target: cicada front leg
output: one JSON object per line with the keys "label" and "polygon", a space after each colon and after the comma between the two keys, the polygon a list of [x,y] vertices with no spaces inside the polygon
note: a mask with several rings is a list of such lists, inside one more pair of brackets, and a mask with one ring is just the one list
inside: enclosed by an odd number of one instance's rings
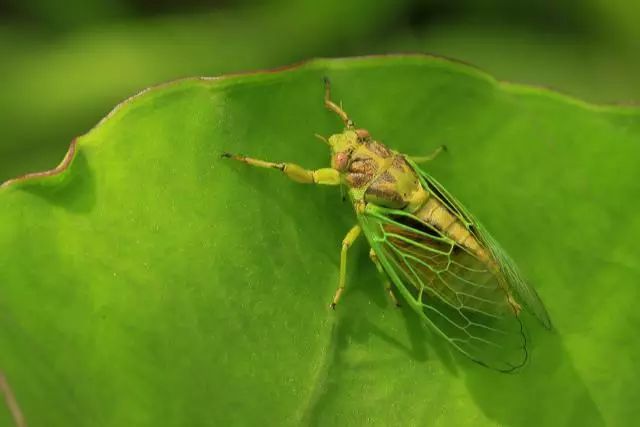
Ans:
{"label": "cicada front leg", "polygon": [[434,160],[440,154],[444,151],[447,151],[447,147],[444,145],[442,145],[437,148],[430,154],[426,156],[411,156],[409,157],[413,162],[418,163],[425,163]]}
{"label": "cicada front leg", "polygon": [[239,161],[252,166],[279,170],[292,180],[301,183],[305,183],[327,185],[339,185],[341,182],[339,171],[331,168],[324,168],[313,170],[309,170],[293,163],[279,163],[261,160],[239,155],[224,153],[222,157]]}
{"label": "cicada front leg", "polygon": [[349,118],[347,113],[342,109],[341,104],[340,106],[333,102],[331,98],[331,86],[330,81],[326,76],[324,79],[325,89],[324,104],[326,108],[336,113],[341,119],[345,125],[346,129],[354,129],[354,125],[353,121]]}

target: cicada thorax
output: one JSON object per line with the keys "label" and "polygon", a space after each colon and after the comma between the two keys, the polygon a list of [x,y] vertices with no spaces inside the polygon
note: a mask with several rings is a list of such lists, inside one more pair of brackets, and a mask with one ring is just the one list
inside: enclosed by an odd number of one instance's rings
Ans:
{"label": "cicada thorax", "polygon": [[357,199],[380,206],[397,209],[403,209],[413,202],[417,192],[422,191],[418,177],[402,155],[389,149],[383,144],[377,141],[366,140],[356,147],[351,154],[349,163],[345,171],[345,179],[347,184],[353,191]]}

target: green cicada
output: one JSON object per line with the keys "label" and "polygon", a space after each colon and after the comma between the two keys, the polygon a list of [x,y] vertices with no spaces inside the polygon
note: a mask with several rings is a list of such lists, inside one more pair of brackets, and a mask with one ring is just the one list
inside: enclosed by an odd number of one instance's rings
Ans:
{"label": "green cicada", "polygon": [[344,132],[321,139],[329,145],[331,152],[331,168],[308,170],[291,163],[276,163],[226,153],[222,156],[254,166],[277,169],[295,181],[303,183],[346,186],[355,211],[358,223],[347,234],[342,243],[338,287],[331,305],[334,309],[345,288],[347,250],[363,231],[371,247],[370,256],[380,273],[387,278],[385,286],[392,300],[397,304],[390,281],[413,310],[460,352],[482,365],[501,371],[509,372],[523,366],[528,357],[524,328],[520,316],[523,305],[539,319],[545,327],[550,328],[551,323],[546,310],[535,290],[525,282],[515,264],[477,220],[431,176],[419,168],[418,164],[432,160],[444,147],[425,157],[411,157],[392,150],[372,138],[367,130],[356,127],[345,111],[331,100],[330,83],[326,78],[324,105],[341,118],[345,126]]}

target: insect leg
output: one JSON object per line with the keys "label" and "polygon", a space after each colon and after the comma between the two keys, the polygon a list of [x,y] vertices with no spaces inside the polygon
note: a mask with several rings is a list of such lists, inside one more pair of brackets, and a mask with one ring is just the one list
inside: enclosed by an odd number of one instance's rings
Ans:
{"label": "insect leg", "polygon": [[426,156],[411,156],[410,159],[416,163],[423,163],[428,162],[435,159],[441,152],[446,151],[447,151],[447,147],[445,145],[441,145],[435,150],[430,154]]}
{"label": "insect leg", "polygon": [[279,170],[295,182],[329,185],[338,185],[341,183],[339,171],[331,168],[323,168],[315,170],[311,170],[305,169],[298,165],[291,163],[276,163],[228,153],[223,153],[222,158],[228,158],[242,162],[252,166],[264,168],[270,168]]}
{"label": "insect leg", "polygon": [[391,284],[386,275],[378,258],[373,249],[370,249],[369,255],[372,261],[375,265],[378,271],[385,279],[385,289],[388,293],[391,299],[395,306],[400,307],[400,304],[394,294],[392,290]]}
{"label": "insect leg", "polygon": [[330,305],[331,308],[334,309],[340,298],[345,288],[346,270],[347,252],[349,248],[358,237],[360,235],[361,229],[359,225],[355,225],[355,226],[351,228],[343,240],[342,245],[340,263],[339,284],[331,304]]}
{"label": "insect leg", "polygon": [[331,87],[330,80],[326,77],[324,78],[325,90],[324,103],[325,107],[334,112],[341,118],[345,125],[347,129],[354,129],[354,124],[352,120],[350,120],[347,114],[341,107],[334,103],[331,99]]}

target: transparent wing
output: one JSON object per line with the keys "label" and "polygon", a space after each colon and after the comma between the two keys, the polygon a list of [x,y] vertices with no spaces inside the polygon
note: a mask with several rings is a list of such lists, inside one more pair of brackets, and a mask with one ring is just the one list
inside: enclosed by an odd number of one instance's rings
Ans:
{"label": "transparent wing", "polygon": [[535,289],[525,281],[515,263],[486,230],[469,212],[466,208],[450,194],[432,177],[421,169],[411,160],[406,159],[421,179],[422,185],[447,206],[457,215],[474,235],[491,253],[502,273],[505,284],[514,295],[518,301],[524,305],[526,309],[536,316],[547,329],[551,329],[551,320],[545,307]]}
{"label": "transparent wing", "polygon": [[406,212],[368,205],[366,210],[359,218],[364,232],[388,275],[405,299],[414,310],[457,349],[476,362],[499,371],[510,372],[524,365],[528,357],[523,327],[496,275],[480,260],[450,239]]}

